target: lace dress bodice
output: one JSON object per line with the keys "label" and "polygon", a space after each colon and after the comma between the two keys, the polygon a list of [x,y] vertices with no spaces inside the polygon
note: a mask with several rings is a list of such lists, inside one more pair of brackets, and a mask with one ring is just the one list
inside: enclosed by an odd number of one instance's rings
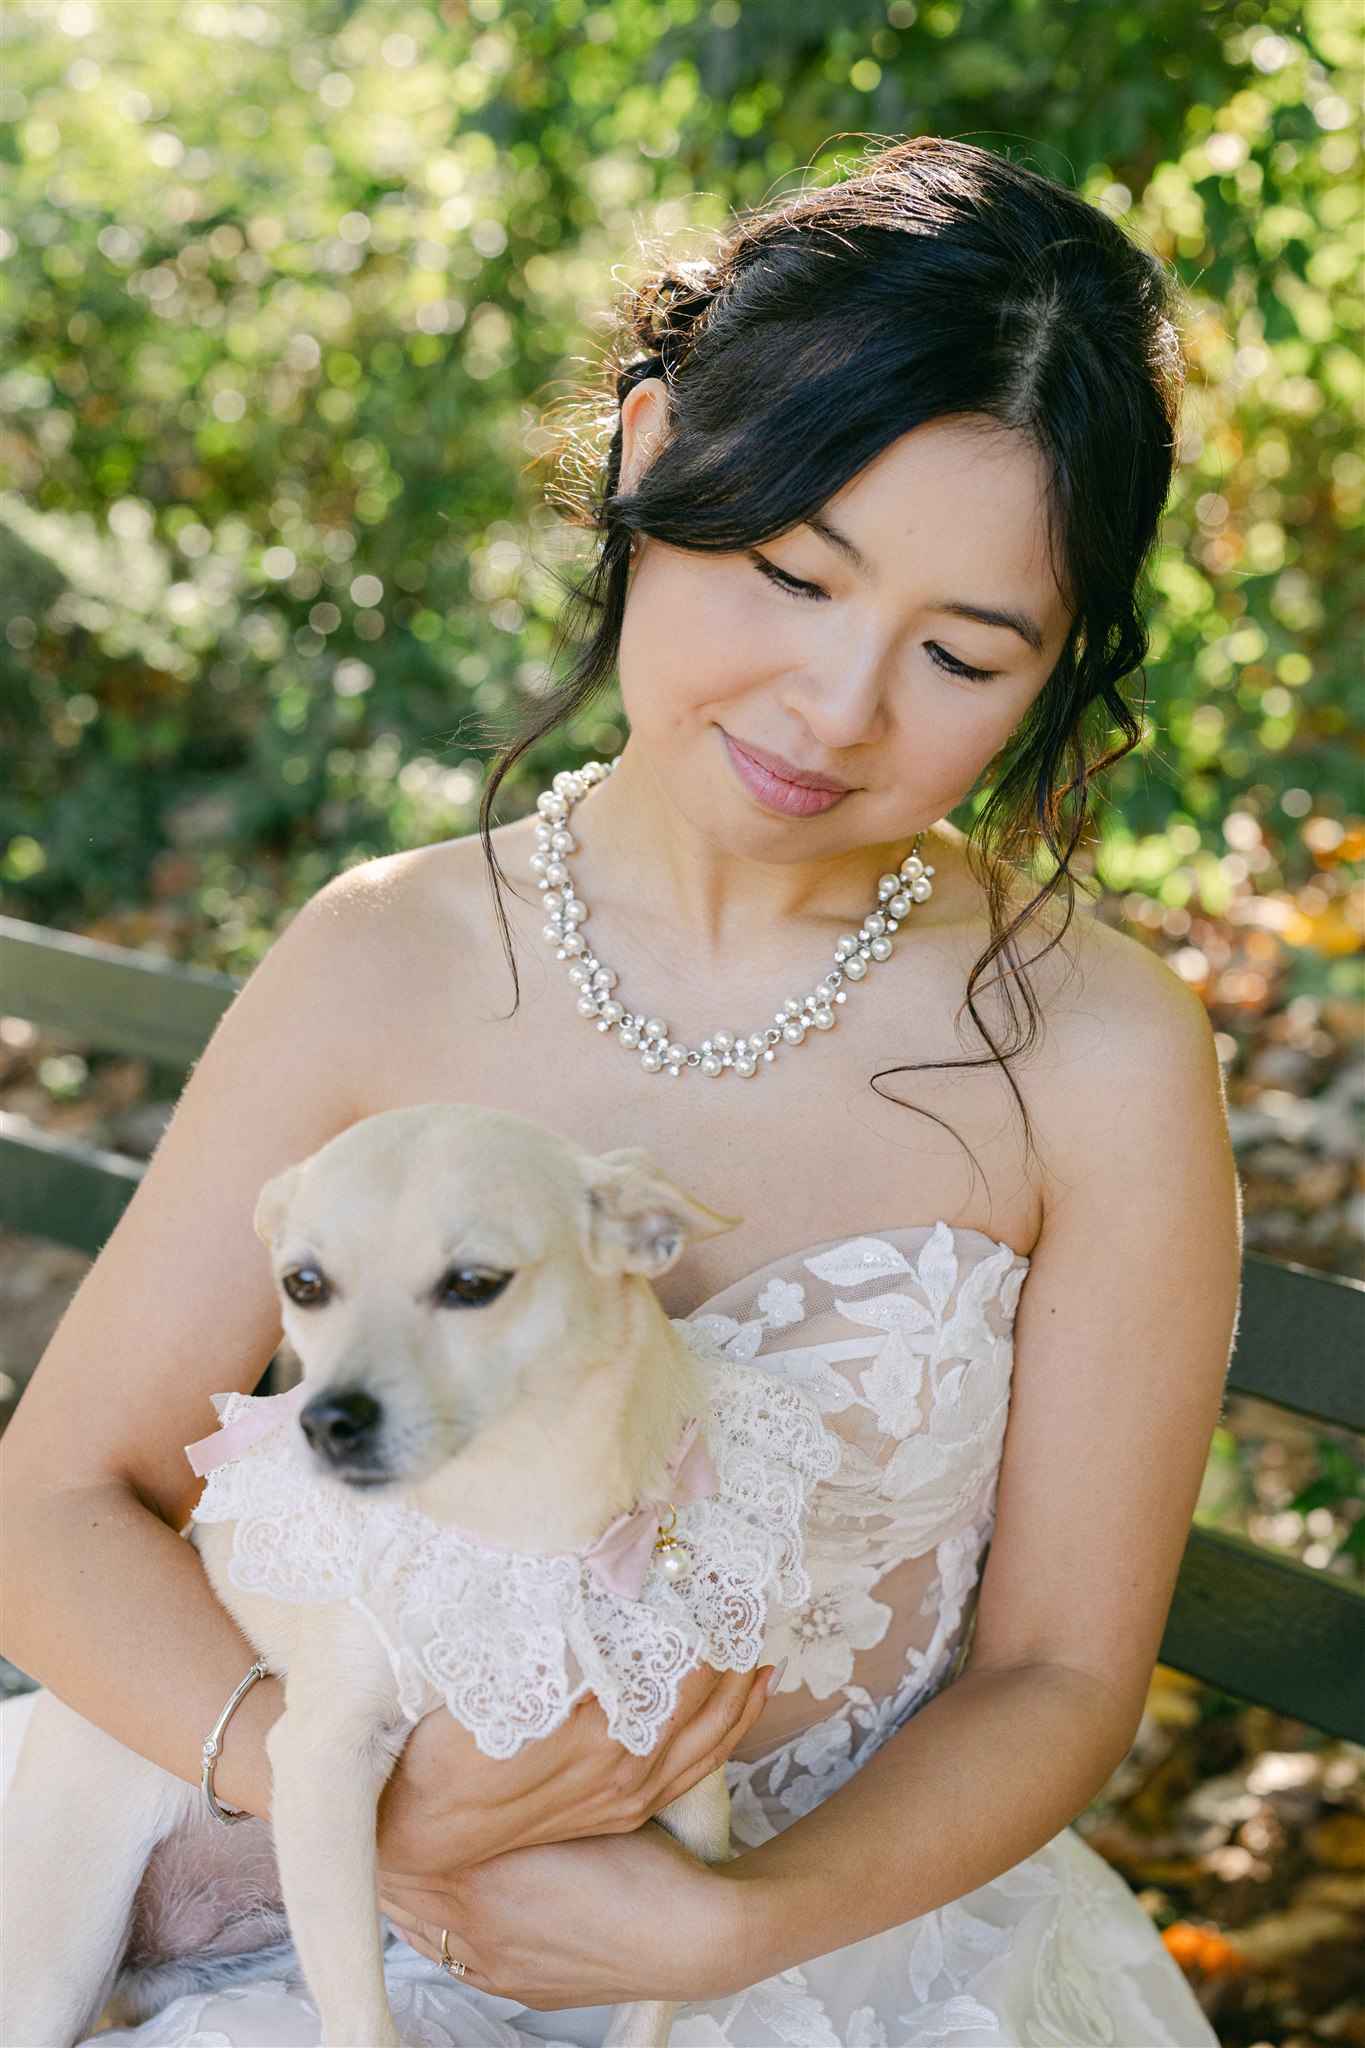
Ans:
{"label": "lace dress bodice", "polygon": [[812,1400],[842,1449],[839,1471],[816,1485],[807,1515],[806,1565],[813,1590],[798,1608],[769,1608],[763,1661],[789,1660],[779,1692],[728,1766],[735,1848],[757,1844],[818,1804],[947,1680],[963,1647],[991,1529],[1011,1387],[1014,1316],[1029,1260],[983,1233],[939,1222],[837,1240],[782,1257],[702,1304],[686,1322],[726,1356],[796,1385]]}

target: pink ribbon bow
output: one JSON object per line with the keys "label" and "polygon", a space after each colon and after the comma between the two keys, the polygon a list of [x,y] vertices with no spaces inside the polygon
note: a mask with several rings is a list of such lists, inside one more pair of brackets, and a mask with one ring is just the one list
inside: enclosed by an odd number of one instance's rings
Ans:
{"label": "pink ribbon bow", "polygon": [[614,1521],[583,1557],[604,1585],[624,1598],[640,1599],[659,1529],[670,1509],[716,1495],[720,1486],[705,1442],[700,1433],[700,1418],[692,1417],[667,1465],[672,1484],[669,1498],[645,1497]]}
{"label": "pink ribbon bow", "polygon": [[259,1398],[253,1407],[245,1411],[233,1422],[186,1446],[185,1452],[192,1471],[201,1478],[238,1456],[253,1444],[288,1420],[303,1402],[308,1391],[302,1382],[282,1394]]}

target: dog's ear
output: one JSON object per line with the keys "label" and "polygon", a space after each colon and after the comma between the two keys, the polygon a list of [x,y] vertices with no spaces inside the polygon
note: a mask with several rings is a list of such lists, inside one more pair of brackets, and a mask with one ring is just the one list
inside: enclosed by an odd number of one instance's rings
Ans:
{"label": "dog's ear", "polygon": [[605,1276],[632,1271],[654,1279],[670,1268],[686,1245],[732,1229],[743,1219],[719,1215],[684,1193],[659,1170],[644,1151],[628,1147],[584,1160],[583,1168],[586,1194],[585,1255],[590,1270]]}
{"label": "dog's ear", "polygon": [[296,1164],[268,1181],[260,1190],[253,1215],[253,1226],[258,1237],[268,1246],[273,1246],[275,1239],[295,1190],[302,1168]]}

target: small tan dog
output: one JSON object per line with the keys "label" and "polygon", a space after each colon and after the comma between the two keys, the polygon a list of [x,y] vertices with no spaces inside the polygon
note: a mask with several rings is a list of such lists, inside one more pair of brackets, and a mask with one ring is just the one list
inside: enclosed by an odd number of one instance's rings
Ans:
{"label": "small tan dog", "polygon": [[[707,1409],[707,1371],[669,1322],[649,1284],[691,1243],[734,1226],[676,1189],[639,1151],[594,1156],[519,1116],[440,1102],[376,1115],[353,1126],[263,1188],[254,1217],[280,1283],[285,1331],[305,1370],[296,1422],[334,1496],[371,1488],[489,1546],[539,1555],[583,1549],[641,1499],[668,1499],[681,1430]],[[370,1621],[343,1598],[288,1605],[233,1582],[233,1524],[221,1521],[189,1528],[215,1589],[273,1673],[286,1674],[286,1710],[270,1731],[273,1836],[288,1923],[331,2048],[399,2048],[384,1982],[375,1843],[377,1801],[413,1722],[401,1712],[393,1667]],[[49,1695],[38,1700],[4,1815],[3,2039],[7,2048],[69,2048],[111,2001],[121,2020],[141,2016],[119,1989],[148,1863],[191,1835],[247,1836],[208,1821],[199,1792],[118,1744]],[[728,1797],[723,1766],[658,1817],[689,1850],[713,1862],[728,1850]],[[667,2042],[673,2006],[623,2006],[608,2040],[643,2048]],[[246,1976],[261,1956],[240,1954],[217,1967],[216,1982]]]}

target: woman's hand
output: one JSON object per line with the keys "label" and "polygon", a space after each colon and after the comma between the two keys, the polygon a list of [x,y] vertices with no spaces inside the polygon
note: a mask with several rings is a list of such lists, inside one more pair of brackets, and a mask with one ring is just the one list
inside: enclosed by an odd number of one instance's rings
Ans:
{"label": "woman's hand", "polygon": [[626,2003],[641,1999],[679,2001],[723,1997],[748,1982],[736,1907],[743,1887],[694,1858],[653,1822],[635,1833],[521,1849],[431,1883],[381,1878],[380,1908],[418,1952],[440,1962],[442,1932],[447,1934],[447,1956],[465,1965],[463,1982],[538,2010]]}
{"label": "woman's hand", "polygon": [[377,1832],[381,1892],[389,1880],[443,1879],[472,1864],[532,1845],[630,1833],[728,1759],[767,1703],[771,1665],[749,1673],[719,1673],[704,1664],[683,1680],[674,1714],[650,1754],[637,1758],[608,1735],[605,1713],[595,1698],[586,1696],[552,1735],[529,1743],[513,1758],[498,1761],[484,1756],[469,1733],[442,1708],[427,1716],[413,1730],[378,1803]]}

